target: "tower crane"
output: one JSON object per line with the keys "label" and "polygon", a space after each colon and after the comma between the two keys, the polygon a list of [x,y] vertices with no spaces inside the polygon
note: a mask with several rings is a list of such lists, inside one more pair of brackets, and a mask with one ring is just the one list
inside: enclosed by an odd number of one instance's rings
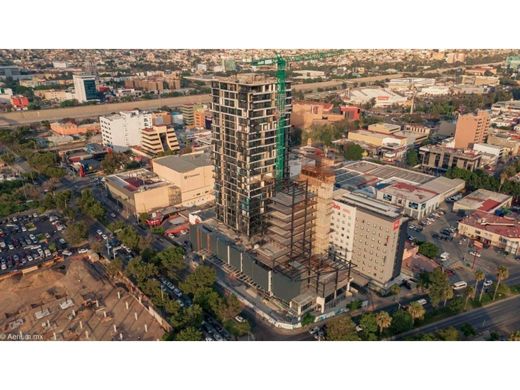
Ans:
{"label": "tower crane", "polygon": [[276,65],[276,105],[278,116],[276,134],[276,148],[275,173],[276,181],[279,182],[284,179],[286,146],[285,141],[286,134],[285,133],[286,121],[285,112],[287,95],[286,88],[286,76],[287,64],[293,62],[298,62],[316,60],[320,60],[326,58],[340,55],[344,51],[338,50],[333,51],[315,52],[306,54],[294,55],[285,57],[279,54],[274,57],[268,58],[255,59],[251,61],[251,65],[255,66],[272,65]]}

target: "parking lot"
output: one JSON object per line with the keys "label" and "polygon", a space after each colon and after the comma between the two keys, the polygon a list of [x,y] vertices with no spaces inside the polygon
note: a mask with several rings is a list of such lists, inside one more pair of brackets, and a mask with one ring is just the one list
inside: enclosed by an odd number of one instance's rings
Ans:
{"label": "parking lot", "polygon": [[[464,281],[473,283],[475,269],[481,269],[486,275],[486,279],[495,280],[496,276],[497,267],[501,265],[505,266],[509,269],[510,275],[510,282],[518,284],[520,281],[520,261],[516,260],[513,255],[505,255],[500,251],[493,248],[486,248],[479,250],[473,246],[472,240],[459,236],[456,229],[458,221],[461,217],[456,213],[452,212],[452,203],[442,203],[440,209],[445,212],[438,217],[433,216],[434,221],[430,223],[425,221],[422,225],[416,221],[412,221],[410,225],[418,225],[422,227],[419,230],[409,229],[409,236],[419,241],[432,242],[440,248],[442,253],[446,252],[449,254],[446,260],[436,259],[439,264],[445,267],[449,274],[450,282]],[[447,235],[441,231],[451,228],[453,234]]]}
{"label": "parking lot", "polygon": [[0,274],[6,273],[37,265],[61,255],[65,256],[73,253],[66,249],[67,243],[61,233],[67,228],[57,215],[40,215],[36,213],[25,214],[9,217],[1,221],[0,226]]}

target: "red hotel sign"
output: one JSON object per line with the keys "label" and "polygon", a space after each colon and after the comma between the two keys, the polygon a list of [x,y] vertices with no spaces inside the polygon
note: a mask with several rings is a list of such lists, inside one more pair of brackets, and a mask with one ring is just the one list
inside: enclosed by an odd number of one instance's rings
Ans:
{"label": "red hotel sign", "polygon": [[399,219],[395,221],[394,220],[393,229],[395,231],[399,228],[400,224],[400,220]]}

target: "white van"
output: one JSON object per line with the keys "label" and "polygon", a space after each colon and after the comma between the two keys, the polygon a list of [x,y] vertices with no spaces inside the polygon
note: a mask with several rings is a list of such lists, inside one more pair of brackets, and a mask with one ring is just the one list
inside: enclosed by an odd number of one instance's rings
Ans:
{"label": "white van", "polygon": [[452,285],[452,288],[455,290],[459,290],[463,289],[467,287],[467,282],[463,281],[458,281]]}

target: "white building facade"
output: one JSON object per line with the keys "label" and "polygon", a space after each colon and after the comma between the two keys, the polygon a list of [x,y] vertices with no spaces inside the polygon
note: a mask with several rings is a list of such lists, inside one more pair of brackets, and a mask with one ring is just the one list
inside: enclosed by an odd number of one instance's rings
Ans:
{"label": "white building facade", "polygon": [[113,115],[100,117],[100,123],[103,145],[110,147],[117,152],[122,152],[127,150],[133,146],[141,145],[141,132],[143,128],[152,128],[152,117],[151,113],[142,112],[138,110],[121,112]]}

